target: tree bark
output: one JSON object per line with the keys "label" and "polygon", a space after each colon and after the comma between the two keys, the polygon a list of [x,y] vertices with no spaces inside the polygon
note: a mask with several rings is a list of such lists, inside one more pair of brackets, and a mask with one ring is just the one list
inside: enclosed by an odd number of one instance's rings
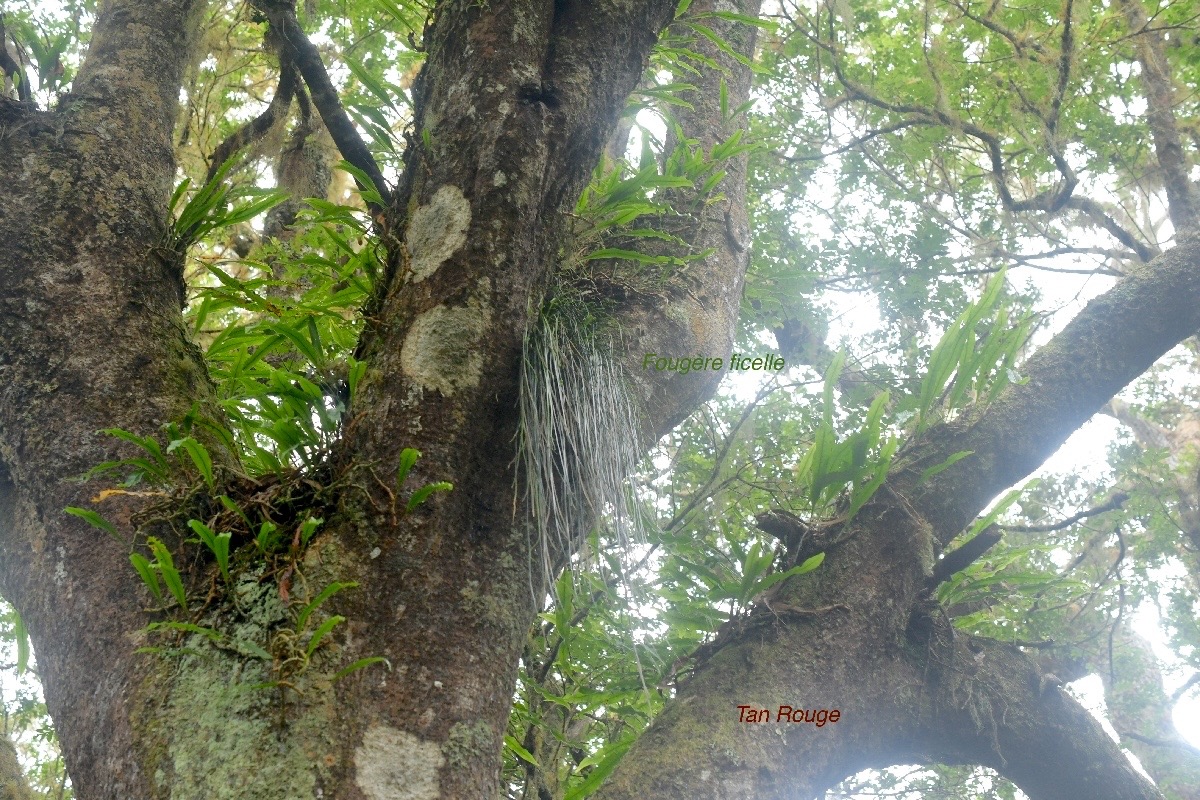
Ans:
{"label": "tree bark", "polygon": [[[0,589],[27,621],[77,796],[84,800],[477,798],[495,796],[517,660],[538,602],[529,588],[538,556],[513,508],[513,453],[522,337],[564,245],[567,219],[677,3],[672,0],[499,0],[439,5],[426,36],[427,63],[413,89],[416,133],[390,207],[379,215],[389,254],[358,353],[368,364],[333,462],[336,471],[326,526],[304,555],[294,593],[302,601],[333,580],[358,582],[327,605],[350,620],[314,655],[298,691],[253,688],[280,675],[277,664],[249,657],[238,645],[266,636],[277,652],[290,652],[278,586],[239,581],[230,645],[190,637],[191,654],[167,659],[140,655],[148,601],[128,563],[129,550],[62,509],[89,505],[104,482],[79,478],[97,463],[132,454],[105,427],[151,436],[193,410],[219,421],[220,411],[200,353],[183,329],[182,255],[169,248],[167,204],[175,174],[170,131],[201,3],[190,0],[112,0],[101,7],[74,91],[52,112],[0,98],[0,177],[11,190],[0,207],[0,536]],[[856,770],[920,756],[991,764],[1048,797],[1066,797],[1047,778],[1045,755],[1074,760],[1060,769],[1102,799],[1156,797],[1079,708],[1042,687],[1024,655],[956,638],[922,595],[937,551],[998,491],[1031,469],[1115,391],[1200,323],[1198,243],[1188,239],[1098,301],[1029,365],[1030,384],[1011,388],[994,405],[934,431],[845,533],[822,569],[790,584],[730,630],[604,791],[604,796],[774,797],[819,789]],[[706,208],[699,245],[713,248],[662,306],[626,306],[627,355],[647,349],[728,357],[748,253],[743,161],[734,162],[723,188],[727,203]],[[648,432],[667,430],[715,387],[705,376],[642,376],[637,384]],[[838,707],[845,718],[822,729],[738,723],[737,704]],[[409,514],[397,514],[391,484],[406,446],[424,453],[400,492],[440,479],[455,485]],[[714,114],[713,91],[701,91],[686,123],[707,148],[737,125]],[[128,494],[104,501],[103,512],[125,533],[148,500]],[[921,487],[912,476],[965,448],[975,452]],[[730,65],[731,106],[748,96],[750,75]],[[333,681],[337,667],[371,655],[388,662]],[[235,474],[237,458],[210,441],[221,477]],[[750,30],[714,22],[741,49],[754,47]],[[185,562],[185,579],[198,588],[212,569]]]}
{"label": "tree bark", "polygon": [[[160,41],[189,42],[198,3],[126,0],[103,7],[75,93],[51,113],[6,103],[0,109],[8,141],[0,159],[0,174],[20,177],[18,190],[0,211],[0,237],[15,244],[0,254],[0,370],[4,374],[0,451],[4,471],[1,589],[27,620],[77,793],[80,798],[277,798],[488,797],[498,792],[499,757],[520,649],[534,615],[529,540],[512,511],[512,450],[522,337],[536,296],[557,264],[568,211],[581,192],[675,2],[498,2],[441,8],[426,36],[427,63],[414,89],[417,136],[384,224],[393,249],[359,353],[369,363],[337,458],[344,487],[333,516],[300,567],[309,585],[358,581],[335,608],[350,619],[333,656],[320,651],[312,661],[328,672],[359,657],[385,656],[389,663],[333,682],[313,672],[302,696],[249,688],[272,678],[269,665],[195,639],[187,644],[203,656],[167,660],[135,655],[147,617],[125,550],[61,509],[88,504],[103,482],[75,480],[97,463],[131,453],[99,429],[113,426],[150,437],[194,406],[220,420],[200,354],[183,333],[181,257],[167,248],[166,200],[175,176],[169,137],[187,47],[158,48]],[[715,346],[726,350],[746,258],[741,253],[707,270],[692,291],[722,303]],[[398,519],[387,484],[406,446],[424,453],[404,489],[446,479],[456,488]],[[280,626],[285,617],[275,593],[240,585],[241,632]],[[691,387],[675,399],[664,393],[648,425],[658,430],[703,395]],[[105,503],[103,511],[123,532],[146,501],[128,495]],[[234,454],[217,454],[218,469],[235,470]],[[203,569],[188,563],[184,579],[203,581]],[[729,182],[739,199],[744,172]]]}

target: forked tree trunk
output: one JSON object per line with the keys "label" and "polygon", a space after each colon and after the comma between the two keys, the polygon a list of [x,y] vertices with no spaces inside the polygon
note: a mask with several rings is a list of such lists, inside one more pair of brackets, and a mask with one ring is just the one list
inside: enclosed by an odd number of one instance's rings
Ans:
{"label": "forked tree trunk", "polygon": [[[136,654],[148,599],[128,563],[128,548],[61,510],[88,504],[103,483],[77,479],[96,463],[131,453],[98,430],[115,426],[147,436],[193,409],[217,416],[212,386],[182,324],[180,260],[165,247],[167,199],[175,176],[170,137],[188,43],[203,4],[189,0],[112,0],[102,6],[74,91],[52,113],[0,99],[0,454],[0,590],[26,619],[74,785],[81,800],[484,798],[495,796],[518,655],[534,615],[529,538],[514,514],[512,464],[522,335],[564,243],[565,217],[588,179],[657,38],[677,6],[666,0],[519,0],[442,4],[426,37],[428,61],[414,90],[416,135],[386,224],[390,258],[359,353],[370,364],[345,427],[329,520],[299,567],[297,597],[336,580],[358,582],[327,605],[349,620],[295,680],[304,693],[253,686],[280,675],[244,649],[286,619],[275,586],[239,583],[240,616],[225,648],[191,640],[199,654],[165,659]],[[604,797],[784,797],[813,792],[864,766],[928,759],[991,764],[1039,797],[1156,797],[1080,707],[1040,680],[1023,654],[953,634],[922,594],[935,553],[997,492],[1030,470],[1113,393],[1200,324],[1200,245],[1180,246],[1090,308],[1090,323],[1049,345],[1028,386],[1011,388],[991,409],[934,432],[831,549],[825,567],[776,593],[776,599],[726,636],[604,790]],[[628,307],[632,345],[727,357],[747,258],[743,171],[733,169],[725,189],[731,204],[712,225],[714,253],[667,308]],[[639,385],[650,431],[663,431],[713,388],[697,375]],[[738,704],[838,707],[843,718],[824,728],[737,723]],[[410,515],[394,515],[389,484],[405,446],[424,452],[404,489],[442,479],[455,484]],[[106,501],[103,511],[126,533],[146,498],[128,495]],[[706,96],[694,123],[707,143],[723,135]],[[913,476],[964,449],[974,453],[924,485]],[[337,667],[370,655],[389,660],[332,682]],[[297,646],[277,631],[268,637],[277,661]],[[731,105],[747,96],[749,77],[730,79]],[[729,26],[726,31],[746,48],[754,38]]]}

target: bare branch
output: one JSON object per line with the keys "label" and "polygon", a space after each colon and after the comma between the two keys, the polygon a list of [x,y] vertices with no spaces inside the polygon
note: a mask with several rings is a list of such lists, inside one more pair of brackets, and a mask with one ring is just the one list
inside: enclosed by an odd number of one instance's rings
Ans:
{"label": "bare branch", "polygon": [[1117,492],[1107,501],[1098,506],[1081,511],[1057,523],[1038,525],[1013,525],[1005,526],[1006,530],[1017,532],[1050,532],[1064,529],[1084,519],[1104,513],[1121,507],[1128,498],[1127,494],[1123,492]]}
{"label": "bare branch", "polygon": [[276,90],[269,105],[260,115],[246,123],[231,135],[214,150],[210,160],[207,180],[211,181],[222,165],[238,151],[250,144],[261,140],[267,133],[284,119],[297,89],[297,75],[294,67],[287,61],[286,57],[281,57],[281,71]]}
{"label": "bare branch", "polygon": [[1132,739],[1147,744],[1157,747],[1164,747],[1180,749],[1197,756],[1200,756],[1200,749],[1192,745],[1182,738],[1178,738],[1166,739],[1147,736],[1131,731],[1118,731],[1119,737]]}
{"label": "bare branch", "polygon": [[1097,202],[1088,198],[1073,196],[1067,200],[1065,207],[1080,211],[1105,229],[1122,244],[1134,251],[1142,262],[1148,262],[1158,255],[1160,251],[1155,247],[1142,241],[1136,236],[1124,228]]}
{"label": "bare branch", "polygon": [[[323,122],[346,161],[367,175],[386,206],[390,203],[391,192],[375,160],[342,106],[340,98],[329,77],[319,52],[304,33],[296,18],[294,5],[257,0],[254,5],[266,14],[271,26],[279,33],[285,58],[295,64],[307,85]],[[375,207],[370,209],[375,215],[384,209]]]}
{"label": "bare branch", "polygon": [[877,137],[913,127],[932,124],[923,120],[902,120],[882,127],[872,131],[830,151],[806,156],[790,156],[781,152],[773,151],[773,155],[780,159],[789,163],[807,163],[821,161],[832,156],[841,154],[857,148]]}
{"label": "bare branch", "polygon": [[931,590],[968,566],[979,558],[1002,538],[1002,532],[998,525],[990,525],[960,547],[947,553],[935,565],[932,574],[926,583],[926,588]]}
{"label": "bare branch", "polygon": [[1060,50],[1057,85],[1051,104],[1051,111],[1047,120],[1048,133],[1051,138],[1055,135],[1060,117],[1061,107],[1070,78],[1072,62],[1074,51],[1073,22],[1072,16],[1073,6],[1073,0],[1064,0],[1063,15],[1063,29],[1060,45]]}

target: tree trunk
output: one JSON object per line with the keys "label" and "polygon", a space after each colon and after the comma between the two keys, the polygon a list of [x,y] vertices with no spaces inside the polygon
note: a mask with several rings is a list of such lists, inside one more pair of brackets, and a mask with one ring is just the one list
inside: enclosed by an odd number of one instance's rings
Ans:
{"label": "tree trunk", "polygon": [[[296,688],[252,689],[281,674],[244,651],[267,630],[276,668],[288,650],[281,597],[251,581],[240,584],[232,647],[215,647],[198,635],[184,643],[198,655],[167,659],[139,655],[147,600],[128,564],[128,550],[61,509],[88,506],[104,482],[76,480],[93,465],[131,453],[99,429],[115,427],[150,437],[194,406],[219,419],[201,357],[182,328],[182,259],[167,246],[166,201],[175,175],[169,135],[187,47],[159,47],[161,41],[188,42],[199,4],[121,1],[103,8],[75,91],[53,113],[6,101],[0,108],[6,136],[0,174],[18,177],[17,190],[0,211],[0,238],[13,244],[0,253],[0,367],[5,377],[0,429],[3,592],[26,618],[78,797],[281,798],[487,797],[497,793],[500,746],[511,703],[517,659],[535,611],[528,536],[513,517],[512,447],[522,338],[535,298],[557,263],[567,218],[676,4],[670,2],[589,4],[526,2],[477,4],[439,13],[426,36],[427,63],[414,90],[420,142],[408,151],[405,175],[384,224],[393,249],[359,353],[370,366],[345,427],[332,517],[299,566],[298,600],[335,580],[359,583],[336,600],[347,619],[334,656],[318,650]],[[446,479],[456,488],[398,517],[388,482],[406,446],[424,453],[405,487]],[[728,355],[740,273],[713,275],[724,315],[709,336]],[[652,430],[683,414],[699,394],[689,385],[686,397],[659,390]],[[102,510],[123,532],[147,500],[131,494],[107,499]],[[330,681],[338,665],[380,655],[389,663]],[[746,258],[739,253],[729,263],[744,272]],[[230,470],[234,455],[215,454]]]}

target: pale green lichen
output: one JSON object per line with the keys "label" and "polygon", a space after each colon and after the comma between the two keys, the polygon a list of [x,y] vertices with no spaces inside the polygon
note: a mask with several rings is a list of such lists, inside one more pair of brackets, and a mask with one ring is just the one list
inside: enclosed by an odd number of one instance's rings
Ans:
{"label": "pale green lichen", "polygon": [[365,732],[362,742],[355,751],[356,783],[368,800],[435,800],[441,795],[438,773],[445,761],[437,743],[425,741],[410,733],[382,725],[373,725]]}
{"label": "pale green lichen", "polygon": [[453,769],[464,769],[492,752],[495,746],[493,730],[484,722],[477,719],[474,723],[460,722],[453,725],[448,732],[447,741],[443,748],[447,764]]}
{"label": "pale green lichen", "polygon": [[437,190],[427,205],[418,206],[412,214],[406,232],[406,244],[410,260],[412,282],[420,282],[429,277],[465,243],[471,218],[470,206],[461,189],[452,185],[444,185]]}
{"label": "pale green lichen", "polygon": [[[325,768],[324,759],[312,757],[320,749],[334,720],[331,691],[325,701],[316,706],[313,688],[307,693],[305,707],[290,715],[287,727],[280,731],[276,691],[255,687],[271,678],[263,662],[245,661],[211,650],[205,658],[188,658],[172,688],[169,708],[172,736],[167,750],[170,769],[170,797],[174,800],[308,800],[316,796],[317,777]],[[166,777],[160,768],[157,774],[162,780]]]}
{"label": "pale green lichen", "polygon": [[[168,705],[147,728],[162,737],[168,734],[163,758],[152,758],[157,787],[174,800],[310,800],[319,796],[317,787],[329,777],[329,765],[334,763],[334,740],[338,717],[330,684],[318,676],[315,668],[303,684],[303,697],[268,685],[275,678],[270,663],[250,654],[247,643],[264,649],[271,631],[288,616],[271,584],[259,584],[252,573],[245,573],[234,589],[238,595],[239,621],[224,630],[227,644],[219,649],[202,636],[192,636],[185,646],[193,654],[180,658],[170,682]],[[280,692],[285,691],[286,704],[281,717]]]}
{"label": "pale green lichen", "polygon": [[447,397],[462,389],[479,385],[484,360],[478,346],[490,320],[490,311],[473,297],[465,307],[438,306],[416,317],[407,334],[401,352],[401,365],[404,373],[414,379],[425,388],[438,390]]}

